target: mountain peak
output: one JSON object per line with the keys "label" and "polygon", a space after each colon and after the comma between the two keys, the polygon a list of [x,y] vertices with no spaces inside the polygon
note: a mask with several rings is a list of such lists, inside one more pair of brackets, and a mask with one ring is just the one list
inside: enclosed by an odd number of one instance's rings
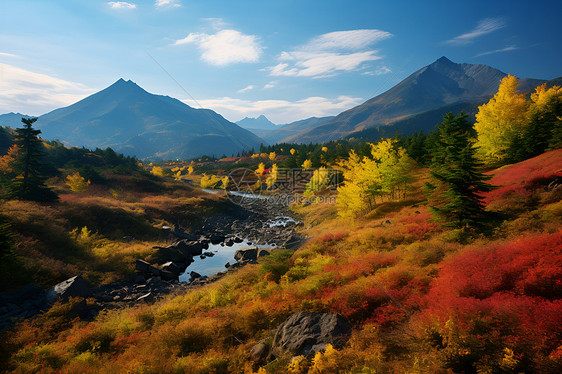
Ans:
{"label": "mountain peak", "polygon": [[440,62],[443,63],[453,63],[452,61],[445,56],[443,56],[441,57],[434,62],[436,63]]}
{"label": "mountain peak", "polygon": [[240,126],[247,129],[275,129],[276,125],[273,123],[263,114],[255,118],[247,117],[235,123]]}

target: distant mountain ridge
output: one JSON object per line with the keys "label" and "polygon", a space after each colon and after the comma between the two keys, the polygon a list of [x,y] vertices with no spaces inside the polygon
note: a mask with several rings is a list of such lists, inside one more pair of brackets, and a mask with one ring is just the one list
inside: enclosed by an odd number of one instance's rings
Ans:
{"label": "distant mountain ridge", "polygon": [[260,115],[259,117],[254,118],[246,117],[239,121],[235,122],[238,125],[243,128],[250,130],[254,129],[263,130],[273,130],[278,127],[273,123],[264,115]]}
{"label": "distant mountain ridge", "polygon": [[0,115],[0,126],[15,128],[23,126],[22,125],[21,119],[24,118],[30,118],[33,116],[26,115],[19,113],[10,112],[5,114]]}
{"label": "distant mountain ridge", "polygon": [[[496,92],[500,82],[507,74],[497,69],[481,64],[454,63],[445,57],[441,57],[433,63],[418,70],[392,88],[360,105],[341,113],[325,123],[294,135],[284,140],[288,142],[305,143],[311,142],[315,143],[328,141],[342,138],[354,133],[367,129],[390,125],[397,122],[419,114],[457,103],[480,104],[486,101]],[[535,79],[520,79],[520,91],[527,91],[546,81]]]}
{"label": "distant mountain ridge", "polygon": [[130,80],[119,79],[113,85],[67,107],[58,109],[39,117],[36,126],[42,130],[42,136],[48,139],[58,139],[72,145],[103,148],[110,147],[117,151],[142,158],[163,159],[185,159],[204,155],[228,155],[259,147],[263,140],[252,133],[225,119],[214,111],[207,109],[195,109],[174,98],[149,93]]}

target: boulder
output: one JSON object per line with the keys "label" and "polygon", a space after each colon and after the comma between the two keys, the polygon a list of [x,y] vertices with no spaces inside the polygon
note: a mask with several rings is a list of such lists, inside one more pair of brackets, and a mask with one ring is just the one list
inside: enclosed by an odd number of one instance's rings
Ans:
{"label": "boulder", "polygon": [[135,263],[135,270],[142,273],[148,273],[151,266],[149,263],[143,260],[139,259],[137,259]]}
{"label": "boulder", "polygon": [[258,256],[256,257],[260,258],[265,256],[269,256],[270,255],[270,251],[269,251],[265,249],[259,249],[258,254]]}
{"label": "boulder", "polygon": [[183,272],[182,266],[174,262],[170,262],[172,261],[166,263],[161,266],[161,270],[170,272],[174,274],[178,275]]}
{"label": "boulder", "polygon": [[194,281],[194,280],[203,277],[198,273],[193,271],[191,272],[190,273],[190,282]]}
{"label": "boulder", "polygon": [[229,238],[225,240],[224,244],[229,247],[230,247],[234,244],[234,240],[231,238]]}
{"label": "boulder", "polygon": [[186,232],[180,228],[176,226],[171,233],[175,236],[181,239],[185,239],[191,241],[199,240],[198,239],[198,237],[192,234]]}
{"label": "boulder", "polygon": [[239,243],[243,242],[243,239],[237,236],[233,238],[233,240],[235,243]]}
{"label": "boulder", "polygon": [[336,347],[341,347],[349,338],[351,331],[351,326],[343,316],[333,313],[319,313],[299,312],[292,315],[284,322],[279,326],[275,334],[272,345],[272,354],[279,356],[286,354],[293,356],[303,355],[306,356],[312,354],[325,348],[328,343]]}
{"label": "boulder", "polygon": [[163,280],[169,281],[178,280],[179,278],[179,274],[166,270],[160,270],[160,275]]}
{"label": "boulder", "polygon": [[260,342],[252,347],[250,351],[250,355],[253,361],[260,363],[264,362],[268,356],[269,354],[270,347],[266,344],[262,342]]}
{"label": "boulder", "polygon": [[66,299],[70,297],[86,297],[90,296],[91,292],[90,286],[87,283],[82,277],[83,276],[79,275],[68,279],[56,285],[52,288],[47,291],[47,298],[48,302],[52,303],[59,299]]}
{"label": "boulder", "polygon": [[241,249],[236,251],[234,257],[236,261],[240,262],[244,262],[248,261],[257,260],[258,254],[258,248],[256,247],[251,247],[253,248],[249,248]]}
{"label": "boulder", "polygon": [[215,245],[220,243],[224,241],[225,239],[225,237],[221,235],[215,234],[213,234],[209,239],[211,244]]}
{"label": "boulder", "polygon": [[185,262],[187,259],[183,253],[178,250],[176,246],[173,245],[168,247],[154,247],[156,250],[153,256],[155,260],[158,264],[162,264],[166,263],[170,261],[177,262]]}

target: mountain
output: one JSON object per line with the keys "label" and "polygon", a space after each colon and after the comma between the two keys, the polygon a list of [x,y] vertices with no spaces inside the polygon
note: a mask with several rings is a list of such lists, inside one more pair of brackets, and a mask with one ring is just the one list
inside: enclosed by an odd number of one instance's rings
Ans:
{"label": "mountain", "polygon": [[[454,63],[445,57],[441,57],[433,63],[415,72],[398,84],[382,94],[375,97],[358,106],[344,112],[324,124],[290,137],[288,141],[300,143],[321,142],[342,138],[352,133],[375,127],[386,126],[415,115],[457,103],[481,104],[488,100],[497,90],[501,79],[507,75],[501,71],[485,65],[479,64]],[[526,91],[546,81],[534,79],[521,79],[520,84],[520,90]]]}
{"label": "mountain", "polygon": [[234,122],[238,125],[243,128],[250,130],[273,130],[278,127],[263,115],[261,115],[256,118],[246,117],[240,121]]}
{"label": "mountain", "polygon": [[36,124],[46,139],[57,139],[76,146],[97,147],[103,148],[110,147],[117,151],[142,158],[163,159],[184,159],[204,155],[228,155],[259,147],[263,140],[250,132],[227,120],[212,110],[193,108],[174,98],[149,93],[130,80],[120,79],[111,86],[69,106],[55,110],[40,117]]}
{"label": "mountain", "polygon": [[26,115],[19,113],[10,112],[10,113],[0,115],[0,126],[15,128],[20,127],[23,125],[21,121],[22,118],[30,118],[31,116]]}

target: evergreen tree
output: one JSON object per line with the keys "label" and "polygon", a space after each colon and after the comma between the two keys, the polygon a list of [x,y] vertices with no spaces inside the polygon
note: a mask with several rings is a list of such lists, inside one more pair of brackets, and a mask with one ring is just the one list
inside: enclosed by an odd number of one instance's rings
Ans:
{"label": "evergreen tree", "polygon": [[43,165],[41,161],[43,154],[43,146],[41,141],[37,136],[42,132],[33,128],[32,125],[38,118],[22,118],[23,127],[16,129],[16,136],[15,143],[19,148],[19,152],[13,164],[13,168],[15,172],[16,176],[12,181],[9,187],[10,193],[10,197],[18,199],[37,201],[51,201],[56,199],[57,195],[44,184],[47,178],[43,174]]}
{"label": "evergreen tree", "polygon": [[435,152],[430,174],[442,188],[435,191],[443,191],[439,206],[432,208],[432,212],[445,222],[447,226],[455,228],[484,228],[486,221],[486,214],[481,194],[492,189],[485,181],[491,178],[478,171],[480,165],[475,156],[476,151],[471,140],[471,127],[466,119],[467,115],[463,113],[455,117],[451,112],[444,116],[443,121],[437,128],[439,137],[435,145]]}

